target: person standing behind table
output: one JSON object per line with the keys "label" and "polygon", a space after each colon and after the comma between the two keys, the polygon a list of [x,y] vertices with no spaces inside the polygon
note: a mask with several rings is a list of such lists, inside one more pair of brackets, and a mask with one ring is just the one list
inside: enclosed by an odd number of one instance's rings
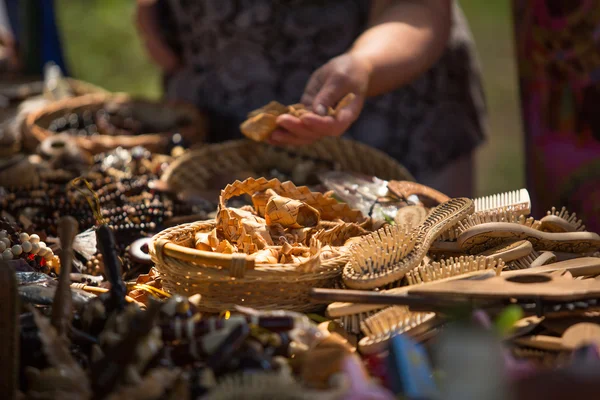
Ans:
{"label": "person standing behind table", "polygon": [[51,61],[60,67],[64,75],[68,74],[63,52],[59,31],[56,23],[55,6],[54,0],[0,0],[2,4],[0,11],[4,11],[6,15],[0,26],[0,41],[3,41],[7,48],[6,52],[10,57],[7,64],[7,72],[22,74],[28,76],[42,76],[45,64]]}
{"label": "person standing behind table", "polygon": [[526,142],[527,179],[532,199],[532,209],[539,218],[553,206],[559,208],[564,206],[582,218],[589,231],[600,232],[600,115],[598,108],[600,100],[600,2],[595,0],[513,0],[513,5],[521,94],[521,103]]}
{"label": "person standing behind table", "polygon": [[[278,117],[279,128],[269,141],[277,145],[302,145],[311,143],[325,136],[346,136],[383,150],[406,166],[418,180],[452,196],[473,196],[473,150],[485,140],[486,125],[484,101],[474,48],[464,16],[453,0],[338,0],[334,1],[312,0],[138,0],[136,19],[138,29],[150,55],[168,77],[165,88],[167,97],[193,102],[211,115],[210,141],[215,142],[240,137],[239,126],[249,112],[273,100],[292,105],[300,100],[316,112],[297,118],[287,115]],[[357,95],[355,101],[335,118],[320,116],[350,91]],[[175,27],[176,36],[168,36],[163,28],[168,23]]]}

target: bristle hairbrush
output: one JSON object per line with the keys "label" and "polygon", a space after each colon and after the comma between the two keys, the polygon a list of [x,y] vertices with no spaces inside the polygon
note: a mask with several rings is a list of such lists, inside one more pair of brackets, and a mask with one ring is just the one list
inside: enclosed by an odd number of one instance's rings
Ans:
{"label": "bristle hairbrush", "polygon": [[457,239],[458,245],[464,250],[472,254],[476,254],[510,240],[527,240],[531,242],[536,250],[559,251],[573,253],[583,253],[592,252],[600,249],[600,235],[590,232],[577,232],[555,233],[542,232],[526,224],[521,224],[506,222],[492,222],[490,223],[476,224],[472,225],[468,224],[461,224],[461,228],[462,232]]}
{"label": "bristle hairbrush", "polygon": [[[446,279],[455,279],[463,277],[467,274],[479,271],[490,270],[502,270],[505,265],[503,261],[499,259],[469,256],[456,259],[451,259],[440,262],[435,262],[428,264],[423,264],[406,274],[404,282],[408,285],[380,291],[382,293],[393,295],[402,295],[407,293],[410,289],[410,285],[423,284]],[[387,306],[384,305],[354,303],[344,302],[332,302],[327,309],[327,315],[331,318],[337,319],[347,332],[356,334],[360,333],[361,323],[366,319],[374,314],[379,310]]]}
{"label": "bristle hairbrush", "polygon": [[557,211],[555,207],[552,207],[551,211],[548,211],[546,216],[540,220],[541,225],[540,229],[544,231],[557,233],[562,232],[581,232],[586,230],[581,219],[577,219],[576,213],[569,213],[564,206],[560,211]]}
{"label": "bristle hairbrush", "polygon": [[473,203],[470,199],[462,198],[455,198],[434,208],[423,222],[409,232],[397,226],[388,226],[364,237],[350,248],[351,256],[343,271],[343,280],[346,286],[355,289],[373,289],[391,284],[401,279],[409,271],[417,267],[426,255],[432,243],[440,234],[459,221],[464,219],[473,212]]}
{"label": "bristle hairbrush", "polygon": [[408,307],[400,306],[392,306],[380,311],[364,320],[361,324],[362,331],[365,336],[359,341],[359,351],[363,354],[371,354],[378,353],[385,350],[388,346],[391,339],[395,336],[402,334],[406,334],[416,337],[429,331],[434,326],[440,322],[435,313],[414,312],[409,311]]}

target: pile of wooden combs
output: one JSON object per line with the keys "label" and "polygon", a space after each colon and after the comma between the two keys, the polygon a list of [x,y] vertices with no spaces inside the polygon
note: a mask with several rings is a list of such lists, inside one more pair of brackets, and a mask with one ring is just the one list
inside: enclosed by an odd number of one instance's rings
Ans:
{"label": "pile of wooden combs", "polygon": [[341,289],[314,289],[312,295],[317,300],[328,302],[327,315],[349,332],[361,337],[356,346],[363,355],[378,353],[388,348],[390,339],[404,333],[423,341],[431,337],[459,309],[483,309],[493,316],[509,305],[520,305],[523,319],[514,325],[510,337],[512,347],[520,357],[548,360],[548,351],[554,356],[589,342],[600,342],[597,299],[600,299],[600,281],[594,278],[600,274],[600,235],[586,231],[582,221],[564,209],[552,209],[539,221],[529,216],[532,206],[526,189],[477,199],[453,198],[415,182],[389,181],[388,190],[397,197],[420,200],[398,210],[394,223],[364,237],[352,247],[350,259],[344,268]]}

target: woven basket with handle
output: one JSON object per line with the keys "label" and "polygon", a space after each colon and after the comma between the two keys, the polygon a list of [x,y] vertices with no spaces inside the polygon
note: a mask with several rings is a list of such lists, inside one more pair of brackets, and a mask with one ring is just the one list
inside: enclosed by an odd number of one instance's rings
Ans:
{"label": "woven basket with handle", "polygon": [[287,168],[305,159],[311,159],[330,163],[332,168],[338,168],[343,171],[350,172],[356,172],[377,177],[388,180],[405,180],[414,181],[412,175],[398,162],[383,152],[356,141],[340,138],[325,138],[318,142],[307,146],[277,148],[264,143],[260,143],[248,140],[236,140],[218,144],[206,145],[199,149],[190,151],[174,161],[163,175],[162,179],[174,191],[184,191],[192,188],[196,190],[208,190],[212,178],[218,175],[240,171],[253,171],[258,173],[274,168]]}
{"label": "woven basket with handle", "polygon": [[[72,113],[79,113],[87,110],[95,112],[109,104],[113,106],[130,106],[136,118],[158,127],[159,132],[136,135],[121,134],[117,135],[108,135],[100,134],[84,137],[73,137],[80,147],[94,154],[111,150],[117,147],[131,148],[137,146],[143,146],[154,152],[164,152],[169,139],[176,129],[187,139],[191,141],[201,141],[205,132],[205,119],[195,108],[186,104],[169,104],[131,98],[124,94],[114,94],[98,93],[66,99],[51,103],[39,110],[28,115],[24,129],[24,133],[40,142],[54,134],[48,128],[52,121]],[[184,128],[178,129],[179,121],[186,121]]]}
{"label": "woven basket with handle", "polygon": [[[320,193],[312,192],[306,187],[298,187],[290,182],[281,182],[276,179],[250,178],[242,182],[237,181],[227,186],[222,192],[216,221],[206,221],[180,225],[161,232],[152,239],[150,254],[163,279],[163,286],[167,291],[189,296],[198,293],[202,294],[201,307],[204,311],[217,312],[230,308],[237,304],[258,308],[282,308],[299,311],[311,311],[321,308],[318,304],[311,302],[308,292],[312,287],[332,287],[340,276],[341,268],[349,260],[345,250],[329,259],[321,260],[320,245],[333,243],[336,239],[331,235],[321,236],[323,243],[314,237],[311,241],[311,257],[302,263],[276,264],[256,264],[254,254],[241,253],[225,254],[194,249],[194,240],[196,232],[207,232],[217,227],[220,232],[233,232],[233,236],[249,238],[248,233],[230,217],[226,204],[229,199],[242,195],[252,195],[269,189],[281,196],[301,200],[319,212],[322,218],[327,218],[322,228],[331,227],[332,220],[359,223],[366,221],[361,213]],[[336,233],[335,229],[328,232]]]}
{"label": "woven basket with handle", "polygon": [[200,307],[203,312],[218,312],[232,308],[236,305],[243,305],[260,309],[285,309],[303,312],[313,311],[323,308],[320,304],[312,302],[309,295],[309,290],[314,287],[333,287],[340,276],[341,268],[347,261],[346,256],[322,262],[308,271],[304,270],[293,264],[255,264],[254,257],[244,254],[221,254],[193,249],[195,233],[199,231],[207,232],[215,228],[215,220],[180,225],[165,230],[153,237],[150,252],[151,257],[161,275],[163,288],[169,292],[189,296],[199,293],[202,297]]}

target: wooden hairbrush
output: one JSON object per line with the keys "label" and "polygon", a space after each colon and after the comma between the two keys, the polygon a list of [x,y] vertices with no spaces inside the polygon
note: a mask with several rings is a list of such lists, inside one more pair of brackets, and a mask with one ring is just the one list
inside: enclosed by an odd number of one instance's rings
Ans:
{"label": "wooden hairbrush", "polygon": [[586,230],[581,219],[577,219],[576,213],[569,213],[564,206],[560,211],[557,211],[555,207],[552,207],[551,211],[548,211],[546,216],[540,220],[541,225],[540,229],[544,231],[557,233],[562,232],[581,232]]}
{"label": "wooden hairbrush", "polygon": [[373,289],[388,285],[400,280],[407,272],[417,267],[426,255],[431,245],[443,231],[472,214],[474,208],[472,200],[465,198],[455,198],[436,207],[431,211],[423,223],[413,229],[409,232],[397,226],[386,227],[364,237],[350,248],[351,256],[343,271],[343,280],[346,286],[355,289]]}
{"label": "wooden hairbrush", "polygon": [[400,306],[392,306],[378,312],[363,321],[361,325],[361,330],[365,336],[360,340],[358,345],[359,351],[363,354],[372,354],[379,353],[387,349],[390,340],[395,336],[402,334],[407,334],[414,337],[431,332],[431,328],[440,323],[440,319],[436,318],[436,313],[414,312],[409,311],[408,307]]}
{"label": "wooden hairbrush", "polygon": [[557,251],[573,253],[582,253],[593,252],[600,249],[600,235],[590,232],[577,232],[555,233],[542,232],[526,224],[505,222],[490,222],[492,223],[474,224],[459,224],[462,231],[457,240],[460,247],[464,250],[472,254],[476,254],[503,243],[509,240],[529,240],[533,245],[534,249],[539,250]]}
{"label": "wooden hairbrush", "polygon": [[[461,278],[468,274],[479,271],[491,270],[496,271],[502,270],[505,265],[502,260],[490,258],[469,256],[454,260],[447,260],[440,262],[435,262],[428,264],[423,264],[406,274],[404,282],[408,285],[385,290],[381,290],[380,293],[399,295],[407,294],[410,289],[409,285],[424,284],[440,280]],[[385,305],[353,303],[343,302],[333,302],[327,308],[327,315],[331,318],[338,320],[347,332],[358,334],[360,331],[360,323],[371,316],[379,310],[386,307]]]}

